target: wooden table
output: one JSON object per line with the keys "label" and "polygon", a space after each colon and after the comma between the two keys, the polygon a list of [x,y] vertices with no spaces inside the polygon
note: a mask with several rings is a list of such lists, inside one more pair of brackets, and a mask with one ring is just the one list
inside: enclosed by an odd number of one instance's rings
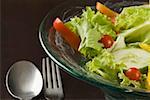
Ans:
{"label": "wooden table", "polygon": [[[7,71],[12,64],[17,61],[22,60],[28,60],[34,62],[34,63],[41,71],[41,60],[42,58],[47,56],[41,46],[39,41],[38,34],[39,25],[41,21],[43,18],[51,8],[53,8],[62,2],[64,2],[67,0],[2,0],[1,5],[1,66],[0,64],[1,70],[0,68],[1,75],[0,73],[1,83],[0,81],[1,87],[0,94],[2,100],[8,100],[13,99],[9,93],[7,92],[5,84],[5,76]],[[69,75],[65,72],[61,71],[65,96],[64,100],[94,100],[104,100],[104,96],[100,89],[99,89],[73,77]],[[44,99],[43,94],[43,90],[38,97],[34,98],[35,99]]]}

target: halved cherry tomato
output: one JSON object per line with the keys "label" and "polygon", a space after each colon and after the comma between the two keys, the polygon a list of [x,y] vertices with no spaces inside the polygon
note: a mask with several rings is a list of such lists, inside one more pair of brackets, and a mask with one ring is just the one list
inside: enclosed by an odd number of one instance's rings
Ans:
{"label": "halved cherry tomato", "polygon": [[113,45],[114,41],[112,37],[108,35],[104,35],[101,39],[100,42],[103,43],[104,47],[105,48],[109,48]]}
{"label": "halved cherry tomato", "polygon": [[80,42],[80,40],[79,36],[78,36],[74,33],[69,30],[59,18],[56,18],[53,23],[53,26],[61,35],[70,45],[71,46],[75,49],[77,50],[79,46]]}
{"label": "halved cherry tomato", "polygon": [[96,5],[96,9],[102,13],[108,16],[109,17],[113,17],[114,18],[119,14],[115,12],[104,5],[99,2],[97,2]]}
{"label": "halved cherry tomato", "polygon": [[125,74],[130,80],[136,80],[136,81],[140,80],[141,74],[141,72],[139,71],[140,70],[134,67],[130,68],[125,72]]}

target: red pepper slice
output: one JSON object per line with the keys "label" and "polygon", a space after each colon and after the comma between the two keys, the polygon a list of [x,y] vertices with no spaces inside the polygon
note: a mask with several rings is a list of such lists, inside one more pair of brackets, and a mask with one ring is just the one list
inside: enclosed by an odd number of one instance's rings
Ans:
{"label": "red pepper slice", "polygon": [[80,39],[79,36],[78,36],[66,27],[62,21],[58,18],[56,18],[53,23],[53,26],[61,35],[67,42],[69,45],[70,43],[70,46],[74,48],[76,51],[78,48],[80,43]]}

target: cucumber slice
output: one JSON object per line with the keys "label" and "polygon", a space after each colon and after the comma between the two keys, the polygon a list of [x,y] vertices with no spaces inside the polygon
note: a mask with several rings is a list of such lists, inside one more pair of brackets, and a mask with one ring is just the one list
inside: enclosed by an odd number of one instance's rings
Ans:
{"label": "cucumber slice", "polygon": [[150,65],[150,53],[142,49],[136,48],[128,48],[124,49],[121,49],[114,52],[113,53],[113,54],[115,58],[115,62],[119,63],[123,63],[129,68],[134,67],[138,68],[142,68],[146,66]]}

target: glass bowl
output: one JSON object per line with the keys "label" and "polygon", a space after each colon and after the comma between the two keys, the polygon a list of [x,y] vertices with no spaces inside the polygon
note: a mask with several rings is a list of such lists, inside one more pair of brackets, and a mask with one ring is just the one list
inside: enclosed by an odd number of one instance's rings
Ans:
{"label": "glass bowl", "polygon": [[[72,76],[78,79],[82,80],[99,88],[103,91],[107,100],[111,100],[116,99],[120,100],[125,99],[140,99],[144,100],[150,98],[150,93],[145,91],[146,90],[131,88],[125,87],[121,87],[106,80],[95,74],[88,73],[83,67],[84,63],[86,60],[86,58],[82,56],[79,52],[70,47],[63,39],[60,35],[52,26],[54,19],[57,17],[61,18],[64,22],[71,18],[71,17],[80,15],[82,13],[82,9],[85,9],[86,6],[90,6],[94,8],[96,3],[98,0],[78,0],[70,1],[72,0],[68,1],[65,1],[65,2],[50,10],[43,20],[40,25],[39,32],[39,39],[41,44],[43,48],[47,54],[53,61],[59,65],[61,69],[62,69],[68,73]],[[102,3],[114,10],[118,12],[120,12],[121,11],[123,7],[135,5],[139,5],[143,4],[148,3],[148,0],[143,1],[145,0],[140,1],[136,0],[99,0]]]}

